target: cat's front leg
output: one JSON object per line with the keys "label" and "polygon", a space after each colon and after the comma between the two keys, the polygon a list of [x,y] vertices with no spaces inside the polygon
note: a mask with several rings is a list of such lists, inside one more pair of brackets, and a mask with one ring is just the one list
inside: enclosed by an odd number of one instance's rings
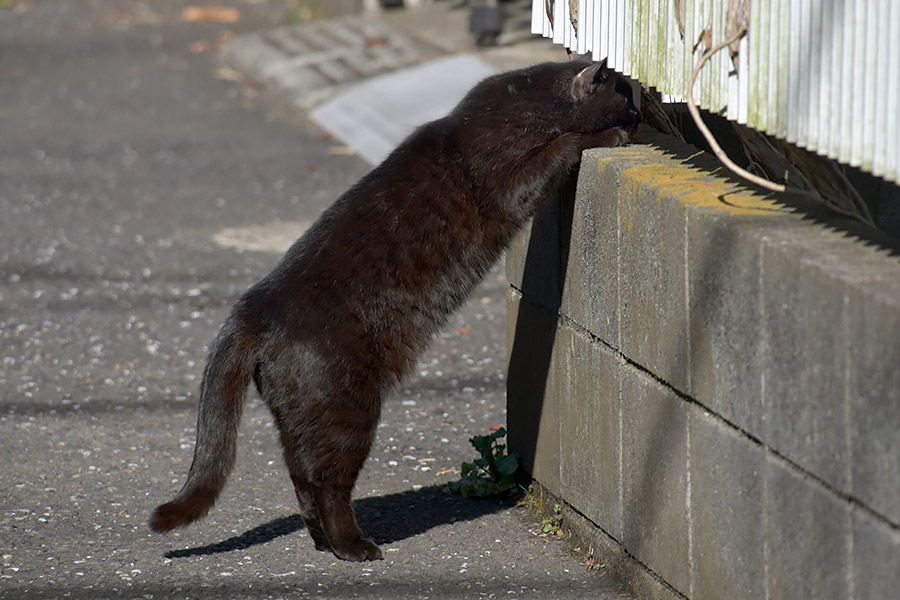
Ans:
{"label": "cat's front leg", "polygon": [[564,182],[581,159],[582,152],[586,149],[596,147],[611,147],[625,145],[629,140],[629,134],[621,127],[615,127],[594,133],[584,133],[568,132],[556,138],[546,145],[538,149],[519,162],[513,170],[514,176],[510,178],[503,204],[506,213],[520,223],[534,214]]}

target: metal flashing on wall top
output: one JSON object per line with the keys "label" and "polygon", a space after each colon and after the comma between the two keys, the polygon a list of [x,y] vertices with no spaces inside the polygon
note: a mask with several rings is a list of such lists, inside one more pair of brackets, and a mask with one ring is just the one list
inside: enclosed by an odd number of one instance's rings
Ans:
{"label": "metal flashing on wall top", "polygon": [[532,30],[580,54],[590,53],[595,61],[606,58],[611,68],[655,88],[675,101],[684,97],[688,80],[705,45],[699,42],[707,31],[712,45],[722,41],[739,20],[746,24],[747,31],[738,44],[737,52],[721,51],[703,68],[694,89],[694,97],[702,108],[894,182],[900,181],[900,1],[892,0],[563,0],[532,0]]}

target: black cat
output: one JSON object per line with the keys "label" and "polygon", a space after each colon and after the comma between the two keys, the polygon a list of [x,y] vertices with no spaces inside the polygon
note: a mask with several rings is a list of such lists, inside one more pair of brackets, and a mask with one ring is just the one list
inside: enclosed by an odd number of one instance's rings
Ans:
{"label": "black cat", "polygon": [[630,88],[603,65],[576,61],[539,65],[490,77],[473,88],[448,116],[420,127],[374,170],[335,202],[288,251],[272,272],[242,295],[211,347],[201,387],[196,447],[186,484],[172,501],[156,508],[150,527],[161,533],[201,518],[212,507],[235,461],[235,445],[244,396],[251,378],[274,416],[302,516],[317,549],[333,551],[339,558],[358,561],[382,558],[381,550],[357,527],[350,494],[372,444],[384,394],[409,371],[431,338],[500,256],[516,232],[535,214],[573,171],[586,147],[625,145],[639,118],[631,99]]}

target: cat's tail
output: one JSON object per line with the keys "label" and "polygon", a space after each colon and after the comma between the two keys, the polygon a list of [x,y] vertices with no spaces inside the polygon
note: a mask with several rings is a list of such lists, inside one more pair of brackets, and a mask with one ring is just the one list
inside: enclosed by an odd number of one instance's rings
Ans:
{"label": "cat's tail", "polygon": [[256,335],[243,333],[231,318],[213,343],[201,385],[196,442],[193,461],[185,484],[173,500],[157,507],[150,520],[151,530],[165,532],[180,526],[184,526],[204,516],[216,501],[235,462],[237,432],[246,391],[258,360],[258,343]]}

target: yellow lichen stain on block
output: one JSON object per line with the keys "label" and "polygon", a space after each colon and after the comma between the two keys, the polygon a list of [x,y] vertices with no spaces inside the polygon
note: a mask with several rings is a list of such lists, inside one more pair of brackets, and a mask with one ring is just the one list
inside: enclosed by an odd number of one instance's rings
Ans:
{"label": "yellow lichen stain on block", "polygon": [[621,221],[628,235],[633,234],[634,222],[638,209],[637,203],[623,200],[626,198],[635,198],[641,193],[641,187],[640,182],[630,179],[623,182],[623,189],[619,196],[619,212]]}
{"label": "yellow lichen stain on block", "polygon": [[712,208],[739,215],[756,215],[769,214],[780,209],[781,205],[754,192],[741,189],[733,183],[694,168],[682,166],[671,166],[658,164],[639,164],[625,169],[622,173],[623,184],[630,183],[636,192],[645,187],[660,191],[657,197],[660,201],[663,196],[677,199],[693,208]]}
{"label": "yellow lichen stain on block", "polygon": [[613,157],[602,157],[597,160],[597,165],[598,173],[602,174],[613,159]]}
{"label": "yellow lichen stain on block", "polygon": [[621,148],[611,149],[608,156],[604,156],[597,159],[597,165],[598,173],[603,173],[611,163],[640,159],[645,160],[649,151],[644,147],[619,147]]}

